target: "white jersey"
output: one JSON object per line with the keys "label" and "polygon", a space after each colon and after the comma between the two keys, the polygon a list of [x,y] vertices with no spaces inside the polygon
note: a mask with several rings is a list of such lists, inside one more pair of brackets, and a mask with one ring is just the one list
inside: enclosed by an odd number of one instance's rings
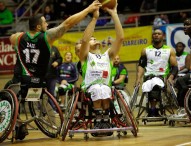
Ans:
{"label": "white jersey", "polygon": [[84,79],[83,82],[82,86],[83,85],[85,84],[85,87],[87,87],[93,84],[97,84],[95,83],[109,85],[111,84],[111,62],[108,53],[108,51],[107,51],[103,54],[93,54],[89,52],[88,55],[86,62],[83,64],[82,69],[82,75]]}
{"label": "white jersey", "polygon": [[163,47],[159,49],[154,48],[153,45],[151,45],[147,47],[146,50],[147,64],[145,68],[146,69],[145,74],[145,76],[153,75],[158,76],[162,76],[166,77],[170,71],[169,68],[170,51],[170,47],[169,47],[165,45],[161,46]]}
{"label": "white jersey", "polygon": [[185,66],[185,62],[186,56],[189,54],[187,52],[183,52],[181,56],[176,56],[177,61],[178,65],[178,69],[180,70],[180,68]]}

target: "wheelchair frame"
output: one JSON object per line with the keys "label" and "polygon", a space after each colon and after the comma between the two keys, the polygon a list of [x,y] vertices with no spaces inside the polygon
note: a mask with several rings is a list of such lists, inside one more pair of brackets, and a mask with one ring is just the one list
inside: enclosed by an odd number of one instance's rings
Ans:
{"label": "wheelchair frame", "polygon": [[[9,121],[9,125],[11,125],[11,128],[9,128],[9,132],[0,135],[1,142],[7,138],[12,131],[12,135],[11,139],[12,143],[16,141],[18,139],[22,140],[26,137],[25,136],[17,138],[16,137],[16,126],[19,126],[23,124],[28,125],[31,127],[33,127],[29,124],[34,121],[36,125],[43,133],[49,137],[54,138],[58,137],[59,133],[60,133],[61,125],[64,121],[62,112],[57,102],[54,98],[44,87],[42,88],[34,88],[35,92],[37,91],[35,90],[40,90],[41,92],[39,100],[32,100],[24,101],[27,99],[23,99],[20,94],[20,85],[18,84],[12,84],[6,89],[0,92],[0,93],[4,92],[8,92],[12,95],[8,97],[14,101],[12,106],[11,107],[14,112],[14,116],[13,114],[11,118],[14,119]],[[21,118],[21,117],[19,109],[23,104],[23,110],[25,119]],[[30,118],[28,117],[28,113],[25,107],[26,102],[28,102],[29,110],[31,116]],[[58,115],[55,114],[54,110],[57,110],[56,111]],[[19,91],[14,89],[19,88]],[[28,90],[31,88],[30,86]]]}
{"label": "wheelchair frame", "polygon": [[[189,113],[188,102],[189,99],[188,99],[190,95],[189,95],[191,91],[188,91],[191,90],[190,88],[187,92],[185,96],[184,102],[186,113],[188,114],[188,118],[180,118],[172,117],[168,117],[169,125],[169,126],[174,127],[176,122],[181,122],[186,123],[184,124],[190,123],[190,119],[189,118],[191,115],[189,117],[189,115],[188,111]],[[173,90],[172,88],[171,93],[173,98],[174,96],[175,101],[174,99],[175,103],[175,106],[178,108],[179,107],[177,99],[177,95],[172,93],[176,93],[174,88]]]}
{"label": "wheelchair frame", "polygon": [[[69,100],[70,99],[72,95],[69,95],[70,90],[68,90],[67,90],[65,94],[64,105],[64,109],[65,111],[68,104]],[[59,91],[57,91],[56,96],[58,102],[59,102],[59,98],[60,94],[59,96]],[[75,85],[74,85],[72,89],[71,90],[72,90],[72,94],[74,94],[76,88]],[[60,83],[59,85],[58,83],[57,88],[59,88]]]}
{"label": "wheelchair frame", "polygon": [[[135,105],[135,103],[136,103],[139,90],[140,85],[136,86],[134,90],[131,102],[132,109],[138,108],[138,112],[136,118],[137,121],[141,119],[145,126],[146,124],[146,122],[153,122],[160,121],[164,121],[164,124],[166,124],[167,120],[166,111],[167,111],[171,114],[175,113],[174,112],[173,107],[174,104],[177,108],[177,103],[178,103],[176,98],[176,94],[174,89],[172,85],[172,84],[169,83],[171,82],[167,82],[170,88],[170,93],[173,100],[173,102],[170,98],[167,93],[166,88],[163,88],[161,94],[161,99],[159,101],[159,110],[161,111],[162,115],[161,117],[151,117],[145,116],[141,117],[142,114],[146,111],[148,114],[149,107],[148,94],[147,92],[142,93],[139,104]],[[166,97],[168,104],[164,105],[163,104],[164,97],[162,97],[162,93],[163,91],[163,95]],[[143,102],[145,95],[146,97],[146,104],[147,105],[143,106]]]}
{"label": "wheelchair frame", "polygon": [[[86,117],[86,113],[88,109],[88,102],[90,102],[90,98],[86,97],[84,92],[82,91],[77,91],[72,97],[69,102],[67,110],[64,117],[65,121],[62,125],[62,130],[61,128],[60,137],[61,135],[63,142],[69,132],[69,137],[73,138],[74,133],[84,133],[85,135],[84,137],[86,141],[89,138],[88,133],[102,133],[118,131],[118,137],[120,137],[120,132],[123,132],[126,136],[127,132],[129,129],[136,138],[138,130],[137,124],[133,121],[135,121],[131,111],[129,107],[123,98],[119,91],[114,89],[115,96],[114,96],[119,102],[120,106],[120,110],[124,112],[123,119],[125,115],[125,122],[124,122],[120,120],[119,115],[115,109],[115,118],[118,120],[112,119],[109,120],[116,125],[116,128],[100,129],[91,129],[93,126],[94,115],[90,118],[88,114]],[[78,116],[76,118],[74,115],[76,111],[77,108],[79,111],[80,112]],[[79,102],[81,105],[81,109],[79,109],[78,108]]]}
{"label": "wheelchair frame", "polygon": [[190,99],[191,95],[191,89],[190,87],[186,94],[184,101],[185,108],[186,112],[187,113],[190,120],[191,122],[191,97]]}

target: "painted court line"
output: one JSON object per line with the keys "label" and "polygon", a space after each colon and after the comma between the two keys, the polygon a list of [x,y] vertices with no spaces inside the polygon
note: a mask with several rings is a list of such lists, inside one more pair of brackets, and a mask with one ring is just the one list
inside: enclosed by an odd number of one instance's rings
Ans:
{"label": "painted court line", "polygon": [[188,143],[185,143],[177,145],[175,146],[186,146],[191,145],[191,142],[186,142]]}

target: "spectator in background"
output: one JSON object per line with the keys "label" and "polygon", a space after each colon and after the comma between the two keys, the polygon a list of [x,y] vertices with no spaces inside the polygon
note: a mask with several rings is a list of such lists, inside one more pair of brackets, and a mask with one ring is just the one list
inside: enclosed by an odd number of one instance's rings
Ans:
{"label": "spectator in background", "polygon": [[[120,58],[119,55],[116,55],[113,60],[112,75],[112,86],[113,86],[117,89],[119,89],[124,98],[128,104],[129,106],[130,104],[130,98],[129,93],[127,94],[128,91],[127,91],[125,87],[128,82],[128,72],[124,64],[120,62]],[[119,108],[119,106],[116,102],[116,100],[114,100],[114,105],[116,109],[120,109]],[[119,112],[118,110],[116,111]]]}
{"label": "spectator in background", "polygon": [[[44,13],[43,14],[47,22],[50,21],[56,20],[55,19],[55,17],[53,11],[51,7],[51,5],[46,5],[44,9]],[[50,28],[54,27],[54,24],[49,24],[48,27]]]}
{"label": "spectator in background", "polygon": [[61,104],[60,105],[61,109],[65,109],[66,107],[64,106],[65,98],[66,91],[71,90],[75,83],[78,79],[78,72],[76,66],[72,61],[72,53],[70,52],[66,52],[64,56],[64,61],[58,68],[58,80],[60,85],[58,90],[59,92],[59,96],[61,100]]}
{"label": "spectator in background", "polygon": [[11,11],[6,7],[4,0],[0,0],[0,35],[2,36],[6,34],[7,30],[11,28],[11,26],[7,26],[5,25],[9,25],[13,23],[13,15]]}
{"label": "spectator in background", "polygon": [[[78,58],[79,58],[80,48],[81,46],[81,42],[80,41],[76,43],[75,48],[75,53]],[[76,64],[77,69],[79,74],[82,75],[81,63],[79,60]]]}
{"label": "spectator in background", "polygon": [[188,18],[190,17],[188,12],[181,12],[179,13],[180,17],[180,21],[178,22],[182,23]]}
{"label": "spectator in background", "polygon": [[119,54],[118,56],[117,54],[113,60],[112,76],[112,85],[120,89],[125,89],[123,88],[127,85],[125,84],[128,83],[128,74],[127,70],[124,65],[124,64],[120,62]]}
{"label": "spectator in background", "polygon": [[166,32],[166,26],[164,25],[169,24],[169,20],[167,15],[165,14],[159,14],[161,15],[156,15],[154,21],[153,20],[153,25],[155,29],[157,28],[161,29],[165,34]]}
{"label": "spectator in background", "polygon": [[53,7],[54,11],[55,19],[63,19],[65,11],[65,6],[66,6],[64,2],[61,0],[53,0]]}
{"label": "spectator in background", "polygon": [[190,17],[188,12],[180,12],[178,13],[172,14],[172,23],[183,23],[186,19]]}
{"label": "spectator in background", "polygon": [[159,15],[155,15],[155,20],[154,18],[153,25],[154,27],[158,27],[164,25],[169,24],[168,16],[165,14],[161,14]]}
{"label": "spectator in background", "polygon": [[[141,5],[140,10],[141,13],[145,13],[156,12],[156,4],[157,0],[143,0]],[[153,18],[153,16],[141,16],[140,19],[140,25],[143,26],[147,25],[151,25]]]}
{"label": "spectator in background", "polygon": [[48,69],[46,75],[46,79],[47,89],[51,95],[53,95],[55,98],[55,91],[56,83],[58,83],[57,76],[57,68],[60,64],[61,65],[63,59],[60,54],[60,53],[57,48],[58,47],[52,46],[50,57],[49,62]]}

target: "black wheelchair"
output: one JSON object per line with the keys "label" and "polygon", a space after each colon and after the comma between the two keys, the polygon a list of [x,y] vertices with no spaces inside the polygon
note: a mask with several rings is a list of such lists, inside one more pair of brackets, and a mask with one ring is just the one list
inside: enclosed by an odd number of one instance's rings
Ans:
{"label": "black wheelchair", "polygon": [[178,117],[171,117],[167,118],[169,119],[169,126],[174,127],[177,121],[178,124],[179,122],[180,124],[180,122],[185,124],[190,123],[191,123],[191,80],[186,81],[188,82],[188,91],[187,91],[185,96],[184,99],[184,107],[186,114],[185,112],[182,116]]}
{"label": "black wheelchair", "polygon": [[[86,93],[80,89],[78,89],[69,101],[65,113],[64,119],[65,119],[62,125],[60,136],[61,136],[63,141],[66,139],[67,133],[71,139],[74,135],[74,133],[84,133],[84,140],[88,140],[89,136],[88,133],[92,133],[90,134],[95,137],[105,136],[109,136],[113,135],[113,132],[115,131],[119,132],[117,136],[120,138],[121,134],[119,133],[121,132],[125,135],[127,134],[127,130],[130,130],[135,137],[137,136],[138,128],[138,127],[133,116],[133,114],[129,106],[125,100],[120,92],[114,88],[112,88],[112,97],[109,112],[104,111],[100,111],[99,116],[94,112],[92,101],[89,94]],[[120,113],[115,108],[113,102],[115,100],[119,103]],[[111,109],[113,114],[111,117]],[[102,123],[100,127],[99,123]]]}
{"label": "black wheelchair", "polygon": [[[28,130],[35,127],[30,123],[34,122],[37,127],[36,129],[40,129],[44,134],[51,138],[57,138],[59,135],[61,129],[61,125],[64,121],[62,112],[57,102],[51,94],[47,91],[44,83],[39,85],[31,84],[11,84],[7,89],[0,91],[0,101],[5,108],[2,107],[0,111],[0,125],[2,125],[0,128],[0,142],[3,142],[7,138],[14,142],[17,140],[23,140],[28,133],[29,135]],[[11,138],[8,137],[11,132],[12,134]]]}
{"label": "black wheelchair", "polygon": [[[141,85],[136,86],[133,93],[131,103],[131,107],[133,110],[137,109],[137,114],[136,119],[137,121],[142,120],[142,121],[145,126],[147,122],[151,122],[164,121],[164,124],[166,124],[168,115],[174,114],[174,108],[176,108],[178,107],[177,103],[178,104],[176,97],[176,93],[173,86],[170,82],[167,81],[167,85],[163,87],[161,87],[157,85],[155,85],[153,89],[155,89],[154,92],[143,92],[141,95],[140,100],[137,105],[137,99],[140,86]],[[149,97],[152,96],[157,96],[156,99],[157,103],[157,107],[154,115],[150,114],[152,111],[151,105],[149,101]],[[167,91],[167,86],[168,86],[170,91]]]}
{"label": "black wheelchair", "polygon": [[[190,91],[189,91],[191,87],[191,80],[187,79],[189,80],[186,79],[186,83],[188,87],[188,88],[187,92],[184,88],[184,91],[180,89],[179,90],[181,90],[181,92],[185,92],[184,103],[184,108],[180,106],[179,105],[178,101],[176,101],[177,103],[176,102],[177,107],[177,111],[175,112],[178,114],[172,115],[171,115],[168,117],[169,125],[169,126],[174,127],[177,123],[180,127],[181,123],[185,124],[190,123],[190,118],[188,117],[190,117],[188,112],[189,110],[188,111],[189,107],[189,97]],[[176,83],[178,80],[179,76],[181,78],[187,74],[178,74],[178,75],[176,79]],[[177,85],[177,83],[176,84],[175,89],[175,93],[178,92],[178,88],[178,86],[182,86],[181,85]],[[179,98],[179,101],[180,102],[183,102],[181,101],[180,100]],[[176,97],[178,96],[176,95],[175,95]],[[180,84],[180,81],[179,82]]]}

